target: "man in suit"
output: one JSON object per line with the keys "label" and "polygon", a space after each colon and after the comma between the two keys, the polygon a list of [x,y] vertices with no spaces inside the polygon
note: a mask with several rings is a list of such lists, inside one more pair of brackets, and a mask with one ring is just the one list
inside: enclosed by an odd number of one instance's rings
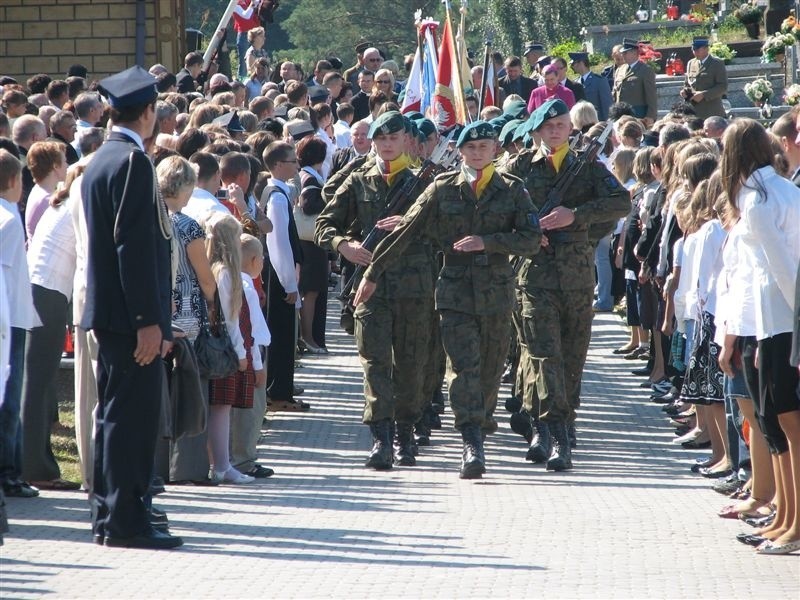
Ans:
{"label": "man in suit", "polygon": [[655,72],[648,66],[639,60],[639,45],[638,40],[623,39],[622,56],[625,64],[616,70],[613,91],[614,102],[626,102],[632,106],[636,117],[642,120],[648,128],[654,123],[657,117],[657,98]]}
{"label": "man in suit", "polygon": [[197,79],[202,70],[203,64],[203,55],[198,52],[191,52],[186,55],[184,62],[184,67],[176,74],[177,90],[180,93],[187,93],[197,91],[198,84]]}
{"label": "man in suit", "polygon": [[522,64],[519,57],[513,56],[507,58],[504,63],[506,75],[498,80],[498,85],[503,91],[506,98],[512,94],[517,94],[527,103],[532,91],[538,85],[535,81],[522,75]]}
{"label": "man in suit", "polygon": [[567,76],[567,62],[564,58],[558,57],[553,60],[553,63],[556,67],[559,80],[559,83],[568,89],[572,92],[576,102],[586,99],[585,91],[581,82],[570,80]]}
{"label": "man in suit", "polygon": [[725,111],[722,104],[722,97],[727,91],[727,71],[723,61],[710,55],[708,38],[702,37],[695,37],[692,43],[692,50],[694,57],[688,63],[686,71],[684,86],[680,93],[683,98],[691,103],[695,111],[697,118],[706,119],[712,116],[725,117]]}
{"label": "man in suit", "polygon": [[85,170],[81,191],[89,241],[86,298],[80,327],[92,331],[98,342],[98,400],[95,431],[95,473],[90,496],[95,541],[110,546],[162,549],[180,546],[183,540],[153,528],[148,507],[145,501],[152,480],[162,392],[162,366],[159,360],[171,346],[171,224],[158,192],[154,168],[144,151],[143,140],[151,137],[156,120],[156,79],[141,67],[136,66],[100,81],[98,88],[110,103],[112,131]]}
{"label": "man in suit", "polygon": [[608,115],[608,110],[612,102],[611,90],[608,80],[602,76],[592,72],[589,68],[589,62],[588,53],[584,52],[569,53],[571,67],[579,76],[579,82],[582,86],[584,94],[584,99],[594,105],[598,114],[598,118],[602,121],[606,120]]}

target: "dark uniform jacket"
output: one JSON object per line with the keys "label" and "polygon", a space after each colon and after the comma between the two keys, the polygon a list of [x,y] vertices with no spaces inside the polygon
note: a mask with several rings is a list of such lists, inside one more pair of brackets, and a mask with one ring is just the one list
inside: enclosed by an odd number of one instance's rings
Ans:
{"label": "dark uniform jacket", "polygon": [[[510,311],[513,304],[513,273],[508,255],[531,256],[539,250],[541,234],[531,201],[521,181],[510,174],[495,172],[479,200],[460,170],[438,176],[406,214],[402,222],[374,251],[372,265],[364,272],[367,279],[375,282],[412,246],[420,240],[429,240],[444,251],[444,264],[436,283],[435,301],[437,310],[451,310],[469,314],[484,315]],[[486,249],[481,253],[454,252],[452,244],[469,235],[480,235]]]}
{"label": "dark uniform jacket", "polygon": [[722,104],[722,96],[726,94],[728,85],[726,68],[723,61],[710,55],[702,62],[695,58],[689,60],[686,71],[685,80],[685,85],[690,86],[694,92],[702,92],[704,97],[701,102],[691,102],[698,118],[705,119],[711,116],[725,117],[725,111]]}
{"label": "dark uniform jacket", "polygon": [[188,93],[197,91],[197,83],[186,68],[182,68],[176,75],[176,79],[177,91],[180,93]]}
{"label": "dark uniform jacket", "polygon": [[615,74],[613,95],[616,102],[625,102],[631,105],[637,118],[648,118],[655,121],[657,117],[657,95],[655,73],[652,69],[641,61],[637,61],[632,67],[626,64],[619,67]]}
{"label": "dark uniform jacket", "polygon": [[[89,241],[86,301],[80,326],[84,329],[134,335],[139,328],[158,324],[165,340],[172,340],[171,315],[171,272],[170,241],[163,236],[160,224],[161,199],[156,195],[155,171],[149,158],[131,138],[119,132],[112,132],[107,140],[98,150],[86,169],[81,188]],[[170,222],[165,212],[167,231],[171,231]]]}
{"label": "dark uniform jacket", "polygon": [[[338,190],[317,219],[315,237],[316,244],[324,249],[336,251],[342,241],[362,241],[374,227],[394,190],[402,186],[408,178],[415,177],[410,168],[397,174],[390,187],[386,182],[376,162],[368,161],[363,167],[352,172]],[[391,298],[429,298],[433,292],[433,283],[431,275],[433,256],[430,244],[421,241],[409,246],[402,258],[389,268],[377,287],[376,297]],[[424,186],[421,182],[414,191],[414,195],[420,194]]]}
{"label": "dark uniform jacket", "polygon": [[585,95],[585,100],[593,104],[597,111],[599,120],[602,121],[607,120],[609,108],[613,101],[611,94],[611,90],[608,79],[590,71],[583,80],[582,84]]}
{"label": "dark uniform jacket", "polygon": [[[596,161],[584,169],[567,190],[561,205],[574,211],[575,219],[572,224],[556,231],[545,232],[553,251],[541,252],[525,263],[519,273],[519,283],[529,289],[577,290],[594,287],[594,246],[590,238],[590,227],[610,224],[627,214],[630,209],[630,196],[628,192],[601,162]],[[537,210],[546,203],[547,196],[557,177],[557,173],[543,151],[524,150],[504,167],[507,171],[522,178]],[[561,166],[562,171],[577,157],[569,153]]]}

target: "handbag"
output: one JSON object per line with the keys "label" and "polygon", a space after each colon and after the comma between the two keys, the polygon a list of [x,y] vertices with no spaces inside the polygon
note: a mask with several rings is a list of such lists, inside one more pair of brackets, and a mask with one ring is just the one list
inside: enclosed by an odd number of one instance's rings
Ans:
{"label": "handbag", "polygon": [[204,306],[202,320],[199,333],[194,343],[194,347],[200,375],[207,379],[218,379],[227,377],[233,374],[238,370],[239,360],[233,346],[225,324],[218,293],[215,293],[215,304],[218,317],[213,328],[209,320],[207,310]]}

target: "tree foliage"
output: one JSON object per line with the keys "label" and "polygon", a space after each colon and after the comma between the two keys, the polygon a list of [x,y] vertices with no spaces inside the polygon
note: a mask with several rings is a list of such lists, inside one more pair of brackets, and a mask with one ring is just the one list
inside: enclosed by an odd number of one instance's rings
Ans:
{"label": "tree foliage", "polygon": [[607,0],[603,2],[588,2],[584,0],[486,0],[488,11],[488,21],[496,33],[494,46],[503,51],[509,53],[519,53],[527,40],[536,40],[551,46],[570,38],[580,38],[580,31],[584,26],[625,23],[631,21],[639,4],[639,0]]}

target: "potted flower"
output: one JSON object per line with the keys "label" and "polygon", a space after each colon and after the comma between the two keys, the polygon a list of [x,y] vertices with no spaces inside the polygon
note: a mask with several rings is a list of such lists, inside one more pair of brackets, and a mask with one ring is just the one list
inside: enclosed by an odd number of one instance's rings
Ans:
{"label": "potted flower", "polygon": [[773,87],[770,81],[762,76],[745,85],[744,90],[747,97],[757,106],[762,106],[769,101],[773,94]]}
{"label": "potted flower", "polygon": [[760,34],[760,24],[762,20],[764,11],[763,7],[748,3],[742,3],[734,12],[734,17],[740,21],[746,28],[748,35],[751,39],[758,39]]}
{"label": "potted flower", "polygon": [[786,47],[793,45],[797,41],[793,33],[784,33],[778,32],[766,38],[765,42],[762,46],[762,62],[781,62],[785,55]]}
{"label": "potted flower", "polygon": [[791,15],[784,20],[781,25],[780,32],[786,34],[790,34],[794,36],[796,40],[800,41],[800,24],[793,15]]}
{"label": "potted flower", "polygon": [[713,56],[721,60],[726,64],[730,63],[732,59],[736,56],[737,52],[724,43],[720,42],[716,42],[710,46],[709,53]]}
{"label": "potted flower", "polygon": [[784,90],[784,100],[786,104],[790,106],[794,106],[800,103],[800,84],[793,84]]}

